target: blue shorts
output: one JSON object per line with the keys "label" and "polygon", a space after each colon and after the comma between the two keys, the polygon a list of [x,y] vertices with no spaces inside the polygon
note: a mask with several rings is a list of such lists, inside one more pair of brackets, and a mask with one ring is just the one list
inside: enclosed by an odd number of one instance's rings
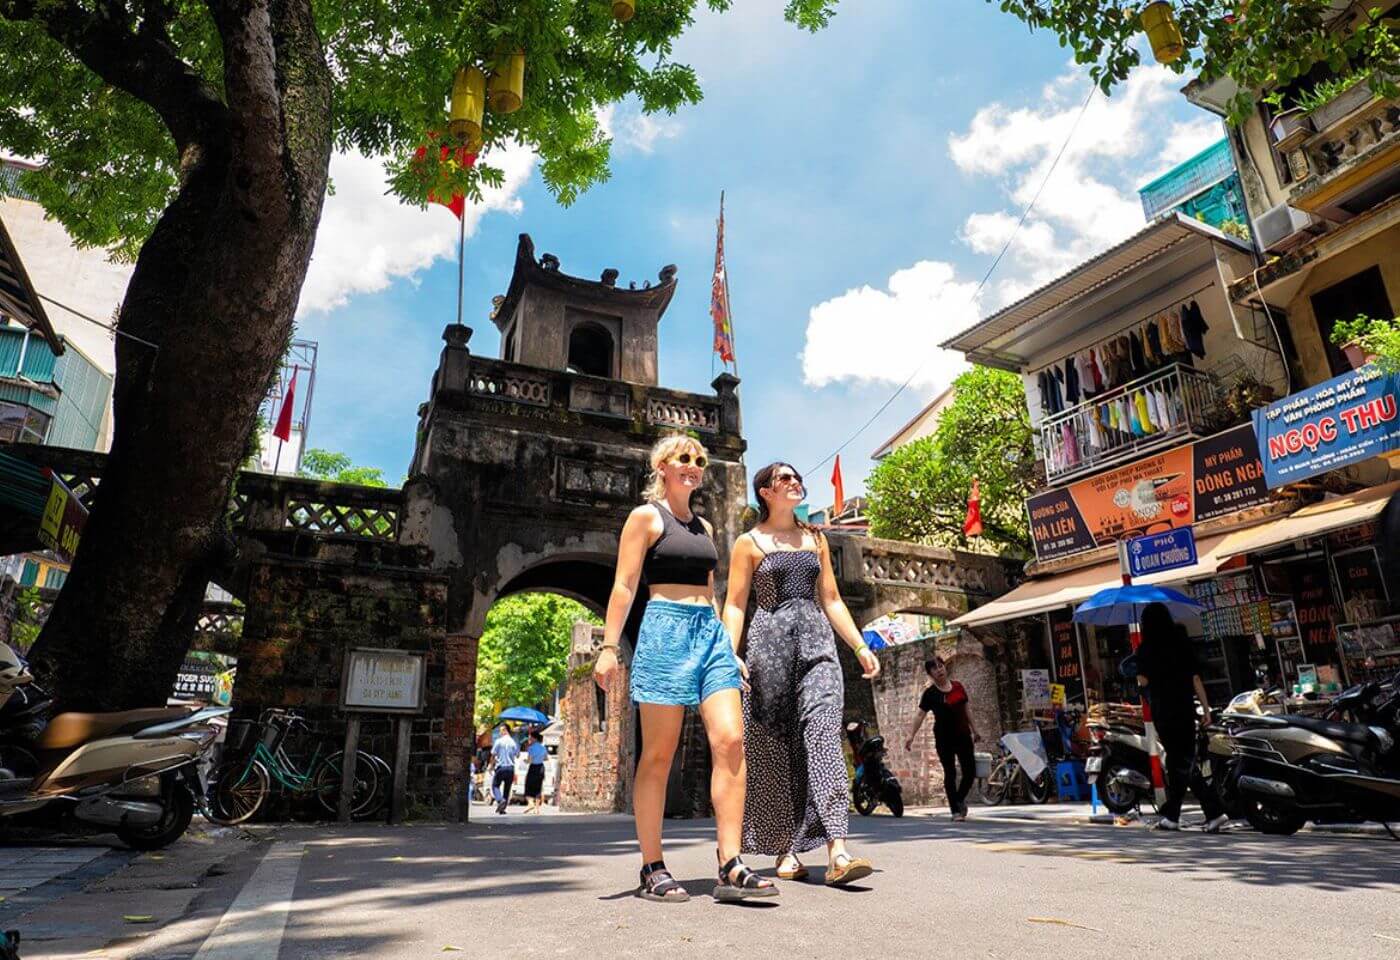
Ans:
{"label": "blue shorts", "polygon": [[693,706],[722,690],[742,688],[737,659],[721,621],[712,606],[653,599],[647,604],[637,640],[630,675],[630,694],[633,701],[640,703]]}

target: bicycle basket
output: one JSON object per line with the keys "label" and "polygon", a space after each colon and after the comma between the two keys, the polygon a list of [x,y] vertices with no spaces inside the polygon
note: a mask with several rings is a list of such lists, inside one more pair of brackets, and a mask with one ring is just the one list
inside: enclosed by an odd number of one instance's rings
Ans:
{"label": "bicycle basket", "polygon": [[255,721],[244,719],[235,719],[228,722],[224,743],[224,753],[231,755],[241,754],[251,749],[253,744],[253,735],[257,725]]}

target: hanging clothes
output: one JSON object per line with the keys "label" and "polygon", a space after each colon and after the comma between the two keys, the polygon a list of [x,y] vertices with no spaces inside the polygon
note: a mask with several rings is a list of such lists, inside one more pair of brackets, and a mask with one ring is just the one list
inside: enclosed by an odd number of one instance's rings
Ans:
{"label": "hanging clothes", "polygon": [[1193,299],[1181,312],[1181,320],[1185,343],[1190,352],[1200,359],[1205,359],[1204,335],[1208,332],[1209,327],[1197,302]]}
{"label": "hanging clothes", "polygon": [[1152,364],[1155,368],[1166,365],[1166,357],[1163,351],[1163,346],[1156,323],[1150,320],[1144,327],[1144,335],[1147,351],[1155,358]]}
{"label": "hanging clothes", "polygon": [[1072,356],[1064,362],[1064,395],[1068,406],[1074,406],[1080,402],[1080,383],[1076,364]]}
{"label": "hanging clothes", "polygon": [[1146,374],[1147,370],[1143,345],[1135,330],[1127,335],[1132,378],[1135,379]]}
{"label": "hanging clothes", "polygon": [[1061,431],[1064,448],[1064,460],[1066,465],[1071,467],[1077,465],[1079,461],[1076,445],[1076,437],[1072,426],[1068,420],[1061,425]]}
{"label": "hanging clothes", "polygon": [[1115,350],[1117,361],[1117,383],[1121,385],[1133,379],[1133,370],[1131,356],[1131,344],[1128,335],[1121,335],[1116,339]]}
{"label": "hanging clothes", "polygon": [[1094,384],[1095,391],[1100,393],[1108,388],[1107,378],[1101,362],[1102,356],[1102,349],[1095,350],[1091,348],[1087,354],[1089,363],[1091,378]]}

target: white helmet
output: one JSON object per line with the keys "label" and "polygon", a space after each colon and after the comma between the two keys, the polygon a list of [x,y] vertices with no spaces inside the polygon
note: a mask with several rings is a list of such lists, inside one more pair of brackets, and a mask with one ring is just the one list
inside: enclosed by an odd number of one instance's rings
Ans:
{"label": "white helmet", "polygon": [[23,659],[7,644],[0,642],[0,704],[4,703],[10,696],[16,687],[30,683],[33,679]]}

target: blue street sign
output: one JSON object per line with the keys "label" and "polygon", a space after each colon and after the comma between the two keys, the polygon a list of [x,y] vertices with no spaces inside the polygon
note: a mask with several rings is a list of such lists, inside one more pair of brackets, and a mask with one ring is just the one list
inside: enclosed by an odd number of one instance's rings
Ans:
{"label": "blue street sign", "polygon": [[1127,546],[1127,555],[1130,575],[1135,578],[1193,565],[1197,562],[1197,551],[1192,528],[1188,526],[1171,529],[1163,533],[1146,535],[1130,540]]}

